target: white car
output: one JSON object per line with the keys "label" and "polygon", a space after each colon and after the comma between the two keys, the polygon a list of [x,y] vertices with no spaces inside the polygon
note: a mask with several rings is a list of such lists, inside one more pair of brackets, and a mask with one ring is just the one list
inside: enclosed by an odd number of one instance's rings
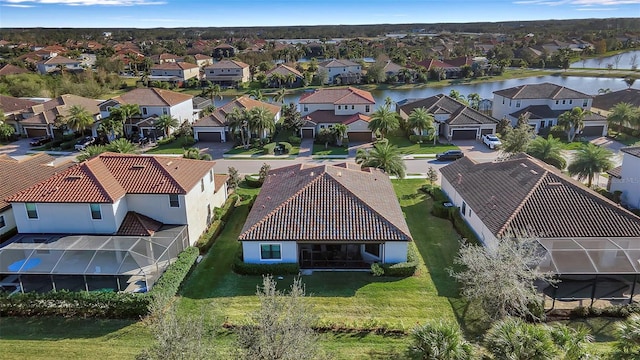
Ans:
{"label": "white car", "polygon": [[495,149],[501,146],[502,144],[500,140],[496,135],[491,134],[487,134],[482,136],[482,140],[484,144],[488,146],[491,149]]}

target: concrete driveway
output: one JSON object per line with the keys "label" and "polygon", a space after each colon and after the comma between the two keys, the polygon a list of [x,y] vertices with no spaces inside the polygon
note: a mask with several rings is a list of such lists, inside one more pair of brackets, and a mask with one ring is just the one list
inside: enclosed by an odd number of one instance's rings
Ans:
{"label": "concrete driveway", "polygon": [[478,162],[490,162],[494,161],[498,158],[501,153],[499,150],[494,150],[490,149],[479,140],[457,140],[452,142],[452,144],[457,146],[464,152],[465,156],[469,157],[474,160]]}
{"label": "concrete driveway", "polygon": [[28,139],[20,139],[7,145],[0,146],[0,154],[5,154],[14,157],[28,155],[27,151],[31,150],[29,143],[32,139],[26,138]]}
{"label": "concrete driveway", "polygon": [[199,149],[203,152],[209,153],[213,159],[223,159],[223,154],[233,148],[234,142],[227,142],[223,143],[215,142],[198,142],[193,146]]}

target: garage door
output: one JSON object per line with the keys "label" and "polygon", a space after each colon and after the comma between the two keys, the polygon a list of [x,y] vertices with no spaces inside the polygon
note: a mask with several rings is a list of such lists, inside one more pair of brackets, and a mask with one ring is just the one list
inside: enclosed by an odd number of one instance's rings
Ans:
{"label": "garage door", "polygon": [[604,130],[604,126],[588,126],[583,128],[582,136],[602,136],[602,134]]}
{"label": "garage door", "polygon": [[492,129],[481,129],[481,135],[492,134],[494,134],[494,130]]}
{"label": "garage door", "polygon": [[25,129],[27,133],[27,137],[34,138],[32,137],[37,137],[46,136],[47,134],[46,129],[29,128],[25,128]]}
{"label": "garage door", "polygon": [[220,132],[198,132],[198,137],[199,141],[204,142],[220,142],[222,141],[222,137]]}
{"label": "garage door", "polygon": [[347,135],[350,143],[351,142],[371,142],[372,140],[372,132],[368,131],[364,132],[349,132]]}
{"label": "garage door", "polygon": [[476,139],[477,130],[453,130],[452,139],[453,140],[472,140]]}
{"label": "garage door", "polygon": [[309,138],[313,138],[313,129],[302,129],[302,137],[306,139]]}

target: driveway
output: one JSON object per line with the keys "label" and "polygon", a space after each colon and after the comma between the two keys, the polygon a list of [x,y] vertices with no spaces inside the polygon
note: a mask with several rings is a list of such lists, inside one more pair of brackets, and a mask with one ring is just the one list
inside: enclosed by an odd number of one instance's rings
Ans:
{"label": "driveway", "polygon": [[217,142],[198,142],[193,146],[199,149],[203,152],[209,153],[213,159],[223,159],[223,154],[233,148],[233,142],[227,142],[223,143]]}
{"label": "driveway", "polygon": [[490,149],[479,140],[456,140],[451,143],[457,146],[464,152],[465,156],[469,157],[478,162],[490,162],[494,161],[498,158],[501,153],[499,150],[494,150]]}
{"label": "driveway", "polygon": [[[18,160],[27,156],[33,155],[32,148],[28,143],[32,140],[28,138],[26,139],[20,139],[7,145],[0,146],[0,155],[4,154],[12,157]],[[68,161],[76,161],[76,156],[80,153],[76,152],[68,152],[46,152],[51,155],[57,157],[54,163],[58,163]]]}

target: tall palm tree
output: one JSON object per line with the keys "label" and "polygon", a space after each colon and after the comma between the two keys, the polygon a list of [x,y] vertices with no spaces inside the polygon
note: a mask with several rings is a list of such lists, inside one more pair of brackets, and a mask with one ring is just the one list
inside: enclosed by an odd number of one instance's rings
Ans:
{"label": "tall palm tree", "polygon": [[611,112],[607,118],[607,122],[609,123],[609,127],[613,128],[615,126],[618,132],[624,126],[632,126],[638,124],[640,121],[640,110],[631,104],[622,102],[616,104],[611,110]]}
{"label": "tall palm tree", "polygon": [[83,107],[79,105],[74,105],[69,108],[69,113],[67,116],[67,126],[76,132],[82,132],[93,125],[94,121],[93,116]]}
{"label": "tall palm tree", "polygon": [[371,167],[380,169],[387,173],[387,174],[396,176],[399,178],[404,178],[405,174],[406,166],[397,147],[392,145],[385,141],[386,142],[379,142],[374,145],[374,148],[368,151],[367,150],[359,149],[356,155],[356,163],[361,165],[362,168]]}
{"label": "tall palm tree", "polygon": [[536,158],[561,170],[566,167],[566,161],[562,154],[562,142],[551,135],[546,139],[543,137],[539,136],[529,143],[527,150],[528,154]]}
{"label": "tall palm tree", "polygon": [[432,135],[435,144],[436,140],[436,136],[434,122],[434,118],[432,114],[428,112],[425,108],[415,108],[410,114],[407,120],[407,125],[410,127],[408,128],[417,130],[420,138],[419,142],[422,142],[422,134],[426,129],[430,134],[432,132],[431,137]]}
{"label": "tall palm tree", "polygon": [[171,128],[175,128],[179,126],[179,121],[175,118],[174,118],[167,114],[160,115],[154,124],[157,130],[158,129],[162,129],[165,137],[169,136],[169,129]]}
{"label": "tall palm tree", "polygon": [[218,97],[221,101],[223,98],[221,94],[222,90],[219,84],[214,84],[209,82],[207,86],[203,91],[204,96],[209,96],[211,100],[213,105],[215,106],[215,98]]}
{"label": "tall palm tree", "polygon": [[262,101],[264,98],[264,96],[261,90],[259,89],[254,89],[249,92],[249,96],[255,99],[255,100]]}
{"label": "tall palm tree", "polygon": [[229,128],[230,133],[234,138],[236,133],[239,133],[241,138],[241,144],[247,149],[250,142],[250,137],[251,135],[249,129],[249,115],[246,109],[241,109],[236,106],[230,113],[226,114],[226,121]]}
{"label": "tall palm tree", "polygon": [[372,115],[368,127],[371,131],[376,132],[380,132],[382,139],[384,139],[387,133],[396,129],[399,127],[399,122],[398,117],[396,113],[390,110],[389,106],[382,106],[375,111]]}
{"label": "tall palm tree", "polygon": [[114,116],[120,119],[124,125],[128,120],[130,126],[132,125],[131,120],[133,116],[140,114],[140,110],[139,105],[135,104],[122,104],[120,107],[111,109],[110,116]]}
{"label": "tall palm tree", "polygon": [[259,138],[265,138],[265,131],[268,130],[271,134],[275,129],[274,113],[273,115],[270,111],[263,107],[255,107],[249,111],[249,127],[257,132]]}
{"label": "tall palm tree", "polygon": [[474,358],[473,347],[465,339],[460,329],[456,324],[439,322],[441,323],[430,323],[414,328],[411,333],[412,341],[409,350],[412,359],[446,360],[468,360]]}
{"label": "tall palm tree", "polygon": [[469,104],[473,109],[478,110],[479,110],[479,107],[481,99],[479,94],[477,93],[470,93],[467,97]]}
{"label": "tall palm tree", "polygon": [[[98,128],[98,132],[106,135],[109,140],[112,140],[119,136],[123,136],[123,124],[119,116],[112,111],[110,116],[106,118],[101,119],[100,124]],[[112,110],[117,110],[116,108]]]}
{"label": "tall palm tree", "polygon": [[594,176],[601,173],[609,170],[613,168],[613,164],[611,160],[612,153],[608,149],[589,143],[577,150],[571,162],[568,167],[569,174],[572,176],[577,176],[580,181],[587,179],[588,181],[587,186],[591,187]]}
{"label": "tall palm tree", "polygon": [[286,95],[286,91],[284,88],[280,88],[275,94],[273,97],[274,102],[279,102],[283,104],[284,104],[284,100]]}
{"label": "tall palm tree", "polygon": [[347,125],[340,123],[334,125],[331,129],[334,134],[335,134],[336,138],[336,142],[338,146],[342,146],[343,144],[343,140],[347,133],[348,129]]}
{"label": "tall palm tree", "polygon": [[590,112],[579,107],[575,107],[571,110],[565,112],[558,117],[558,125],[566,132],[568,141],[572,143],[577,132],[579,132],[584,126],[584,118]]}

